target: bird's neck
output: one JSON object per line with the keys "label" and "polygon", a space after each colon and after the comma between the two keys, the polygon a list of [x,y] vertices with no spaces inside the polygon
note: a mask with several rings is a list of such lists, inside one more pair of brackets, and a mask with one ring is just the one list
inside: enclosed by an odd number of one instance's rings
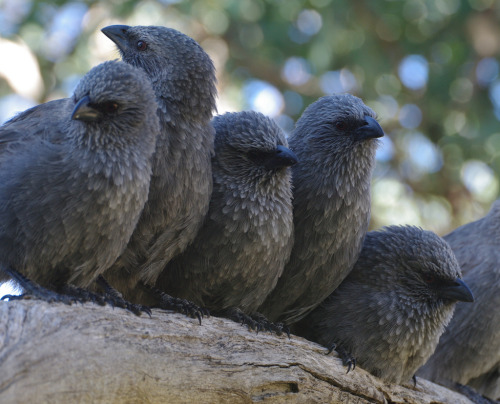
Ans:
{"label": "bird's neck", "polygon": [[325,204],[338,203],[339,196],[347,205],[352,205],[363,199],[364,195],[370,195],[371,178],[375,163],[374,157],[375,153],[375,147],[363,147],[360,143],[348,152],[343,151],[328,153],[323,156],[317,157],[307,151],[297,152],[300,163],[293,167],[293,183],[297,193],[306,193],[308,198],[316,198],[320,196]]}

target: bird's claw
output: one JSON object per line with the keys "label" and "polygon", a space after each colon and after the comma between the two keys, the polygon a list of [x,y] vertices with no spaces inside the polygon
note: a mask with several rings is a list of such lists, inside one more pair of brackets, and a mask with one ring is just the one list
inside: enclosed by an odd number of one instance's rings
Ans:
{"label": "bird's claw", "polygon": [[346,374],[350,372],[352,370],[353,372],[356,367],[356,358],[353,356],[346,350],[341,346],[338,345],[334,343],[332,343],[328,348],[328,350],[327,355],[331,353],[334,349],[336,351],[342,361],[343,365],[347,366],[347,370]]}
{"label": "bird's claw", "polygon": [[203,317],[209,317],[210,315],[209,311],[206,309],[198,306],[192,302],[184,299],[173,297],[163,292],[160,292],[160,303],[159,307],[163,309],[170,310],[183,314],[189,317],[197,318],[201,326],[202,322]]}
{"label": "bird's claw", "polygon": [[139,304],[135,304],[128,301],[124,299],[120,293],[108,283],[102,275],[99,275],[96,281],[98,285],[102,288],[104,292],[103,296],[86,291],[91,299],[102,299],[104,304],[108,304],[114,307],[122,308],[129,311],[138,316],[140,316],[143,312],[147,314],[151,317],[152,313],[151,309],[149,307]]}
{"label": "bird's claw", "polygon": [[290,330],[288,326],[281,322],[275,323],[270,321],[263,315],[259,313],[255,313],[252,317],[258,324],[260,324],[262,329],[269,332],[274,333],[280,337],[285,332],[290,339]]}

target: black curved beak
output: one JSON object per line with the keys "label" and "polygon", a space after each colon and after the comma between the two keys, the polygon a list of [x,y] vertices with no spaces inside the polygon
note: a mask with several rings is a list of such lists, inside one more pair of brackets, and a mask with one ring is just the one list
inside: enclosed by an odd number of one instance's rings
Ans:
{"label": "black curved beak", "polygon": [[276,148],[275,153],[270,159],[266,161],[265,167],[268,169],[278,169],[291,166],[297,163],[298,159],[294,152],[284,146],[278,145]]}
{"label": "black curved beak", "polygon": [[81,99],[80,99],[74,108],[72,114],[71,119],[76,120],[80,120],[85,122],[89,122],[98,120],[101,116],[100,112],[89,105],[91,104],[89,96],[85,96]]}
{"label": "black curved beak", "polygon": [[127,33],[130,27],[126,25],[111,25],[101,29],[101,32],[107,36],[111,40],[116,44],[120,51],[124,51],[129,45],[129,38]]}
{"label": "black curved beak", "polygon": [[356,134],[359,140],[363,140],[367,139],[383,137],[384,136],[384,132],[382,128],[378,122],[373,118],[369,116],[364,117],[365,124],[356,130]]}
{"label": "black curved beak", "polygon": [[473,302],[474,298],[472,292],[465,282],[462,279],[458,278],[447,285],[440,286],[440,297],[446,299],[454,301]]}

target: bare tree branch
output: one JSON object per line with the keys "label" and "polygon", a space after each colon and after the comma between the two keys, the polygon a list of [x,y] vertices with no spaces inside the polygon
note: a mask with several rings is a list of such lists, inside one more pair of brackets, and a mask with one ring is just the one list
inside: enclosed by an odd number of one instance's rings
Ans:
{"label": "bare tree branch", "polygon": [[206,318],[200,327],[197,320],[189,319],[177,314],[155,310],[152,317],[137,317],[123,310],[92,305],[70,306],[33,301],[0,302],[0,403],[66,403],[70,402],[117,403],[159,402],[166,403],[311,403],[316,402],[349,403],[471,403],[465,397],[419,378],[416,388],[386,384],[359,368],[348,374],[334,354],[327,356],[323,347],[294,336],[290,339],[263,333],[256,334],[233,322],[217,318]]}

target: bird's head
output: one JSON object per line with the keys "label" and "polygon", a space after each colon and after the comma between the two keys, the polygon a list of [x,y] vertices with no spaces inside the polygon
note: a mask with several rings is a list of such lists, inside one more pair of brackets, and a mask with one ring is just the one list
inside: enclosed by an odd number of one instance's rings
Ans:
{"label": "bird's head", "polygon": [[216,130],[215,145],[215,161],[219,168],[230,176],[239,177],[245,181],[263,182],[275,176],[290,176],[288,168],[298,162],[297,156],[289,149],[285,136],[277,124],[270,118],[254,111],[246,111],[237,113],[229,113],[213,118],[213,124]]}
{"label": "bird's head", "polygon": [[152,131],[158,131],[155,96],[150,83],[144,72],[139,69],[119,61],[108,61],[93,68],[82,78],[74,92],[72,98],[74,104],[71,119],[81,121],[86,125],[95,125],[101,127],[103,135],[111,127],[115,127],[120,130],[120,134],[124,136],[137,126],[141,125],[146,121],[150,122]]}
{"label": "bird's head", "polygon": [[377,121],[375,112],[363,103],[361,99],[349,94],[335,94],[328,96],[322,97],[307,108],[297,122],[295,130],[291,137],[295,141],[302,142],[306,147],[327,152],[343,153],[363,143],[374,143],[374,139],[384,136],[384,132]]}
{"label": "bird's head", "polygon": [[[474,298],[470,289],[461,278],[461,272],[460,267],[451,248],[445,240],[430,231],[426,231],[413,226],[390,226],[379,232],[373,232],[379,234],[376,250],[382,255],[378,258],[384,263],[380,266],[388,269],[381,275],[387,278],[387,283],[399,296],[408,298],[415,302],[425,302],[432,306],[444,304],[448,305],[458,301],[473,302]],[[373,243],[373,236],[369,233],[367,243]]]}
{"label": "bird's head", "polygon": [[111,25],[100,30],[115,43],[124,61],[134,66],[142,68],[150,78],[160,103],[162,99],[188,104],[192,107],[199,106],[206,108],[210,116],[215,108],[216,86],[215,69],[212,61],[208,55],[194,39],[174,29],[158,26],[141,26]]}

